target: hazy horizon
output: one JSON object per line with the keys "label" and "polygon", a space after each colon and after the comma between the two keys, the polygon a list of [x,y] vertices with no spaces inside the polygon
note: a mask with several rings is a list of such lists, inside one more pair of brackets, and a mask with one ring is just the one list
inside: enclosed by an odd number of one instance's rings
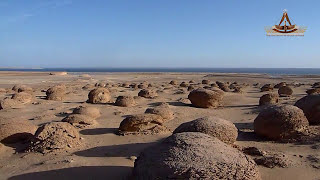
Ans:
{"label": "hazy horizon", "polygon": [[[2,0],[0,4],[0,67],[47,68],[185,68],[320,68],[318,48],[320,24],[316,20],[320,15],[318,9],[320,2],[315,0],[303,1],[235,1],[216,1],[204,0],[200,1],[182,0],[172,1],[168,0],[160,1],[134,0],[87,1],[81,0],[32,0],[28,1],[10,0]],[[298,25],[308,27],[304,37],[267,37],[264,30],[264,26],[272,26],[280,20],[283,9],[287,9],[290,18]]]}

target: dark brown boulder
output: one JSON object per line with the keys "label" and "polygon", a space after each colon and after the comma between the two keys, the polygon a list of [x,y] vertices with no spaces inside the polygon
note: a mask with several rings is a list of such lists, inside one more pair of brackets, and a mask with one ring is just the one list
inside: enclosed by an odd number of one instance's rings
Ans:
{"label": "dark brown boulder", "polygon": [[204,108],[214,108],[218,107],[223,97],[223,95],[222,94],[215,91],[208,90],[204,89],[198,89],[191,91],[188,97],[188,98],[195,107]]}
{"label": "dark brown boulder", "polygon": [[270,94],[264,94],[264,95],[260,97],[259,104],[260,106],[267,105],[274,105],[279,103],[279,96],[277,94],[273,93],[268,93]]}
{"label": "dark brown boulder", "polygon": [[298,108],[302,109],[310,124],[314,125],[316,124],[320,124],[320,94],[316,94],[314,95],[309,95],[302,98],[295,103],[295,106],[300,107]]}

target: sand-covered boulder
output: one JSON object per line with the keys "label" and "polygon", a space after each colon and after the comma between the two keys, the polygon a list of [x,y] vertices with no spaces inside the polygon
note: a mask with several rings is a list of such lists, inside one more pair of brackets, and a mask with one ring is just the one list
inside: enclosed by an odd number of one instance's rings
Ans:
{"label": "sand-covered boulder", "polygon": [[266,105],[274,105],[279,103],[279,96],[277,94],[273,93],[267,93],[269,94],[264,94],[264,95],[260,97],[259,101],[259,105],[261,106]]}
{"label": "sand-covered boulder", "polygon": [[61,101],[65,99],[66,91],[66,87],[63,85],[58,85],[54,86],[50,88],[46,91],[46,99],[49,100],[57,101]]}
{"label": "sand-covered boulder", "polygon": [[119,133],[122,134],[141,133],[146,133],[155,134],[163,131],[166,129],[163,125],[164,120],[161,116],[154,114],[140,114],[136,115],[132,115],[125,118],[120,124],[119,129]]}
{"label": "sand-covered boulder", "polygon": [[195,89],[196,89],[194,85],[192,85],[188,86],[188,89],[186,90],[191,91]]}
{"label": "sand-covered boulder", "polygon": [[190,84],[194,84],[196,82],[194,80],[190,80],[189,83]]}
{"label": "sand-covered boulder", "polygon": [[200,132],[217,138],[223,142],[228,144],[232,144],[236,141],[238,134],[238,130],[232,122],[225,120],[221,118],[210,116],[212,117],[205,117],[201,118],[188,122],[182,124],[175,129],[173,133],[190,132]]}
{"label": "sand-covered boulder", "polygon": [[188,87],[190,85],[186,82],[181,82],[180,87]]}
{"label": "sand-covered boulder", "polygon": [[96,120],[93,118],[86,115],[80,114],[72,114],[70,115],[69,115],[63,119],[62,118],[62,122],[66,122],[76,127],[83,128],[87,126],[93,125],[97,124]]}
{"label": "sand-covered boulder", "polygon": [[278,89],[284,86],[287,86],[286,82],[281,82],[277,84],[273,87]]}
{"label": "sand-covered boulder", "polygon": [[293,93],[293,89],[291,87],[287,86],[283,86],[279,88],[278,92],[279,96],[284,97],[288,97],[292,95]]}
{"label": "sand-covered boulder", "polygon": [[135,99],[131,96],[118,96],[115,103],[116,106],[127,107],[131,107],[136,105]]}
{"label": "sand-covered boulder", "polygon": [[23,92],[31,94],[33,93],[33,89],[30,87],[26,86],[22,86],[18,88],[18,92],[21,93],[19,92]]}
{"label": "sand-covered boulder", "polygon": [[320,94],[320,88],[314,88],[313,89],[309,89],[305,92],[309,95],[311,95]]}
{"label": "sand-covered boulder", "polygon": [[256,134],[275,140],[279,140],[294,139],[302,132],[308,127],[309,123],[302,110],[294,106],[290,105],[283,105],[281,106],[271,106],[261,111],[254,121],[254,130]]}
{"label": "sand-covered boulder", "polygon": [[13,91],[18,92],[18,89],[21,88],[27,87],[25,85],[17,84],[13,86],[12,89]]}
{"label": "sand-covered boulder", "polygon": [[188,98],[191,102],[193,106],[201,108],[213,108],[218,107],[222,99],[222,97],[221,93],[217,93],[219,92],[203,89],[198,89],[191,91],[190,94],[189,93]]}
{"label": "sand-covered boulder", "polygon": [[174,118],[174,114],[173,112],[167,104],[164,104],[151,108],[146,109],[145,113],[151,114],[155,114],[160,116],[162,117],[164,121],[172,120]]}
{"label": "sand-covered boulder", "polygon": [[309,95],[302,98],[295,103],[295,106],[300,107],[298,108],[302,109],[310,124],[315,125],[320,124],[320,94],[317,94],[313,95]]}
{"label": "sand-covered boulder", "polygon": [[99,109],[95,107],[85,106],[78,106],[80,107],[76,107],[73,111],[73,114],[78,114],[88,116],[95,119],[101,116],[100,110]]}
{"label": "sand-covered boulder", "polygon": [[151,99],[157,97],[158,95],[156,92],[156,91],[149,89],[142,89],[138,94],[138,96],[146,98],[150,98]]}
{"label": "sand-covered boulder", "polygon": [[24,92],[19,92],[21,93],[16,93],[12,95],[11,99],[15,100],[16,101],[17,101],[22,104],[26,104],[31,103],[31,102],[33,99],[32,95],[28,93]]}
{"label": "sand-covered boulder", "polygon": [[204,79],[203,81],[202,79],[202,84],[209,84],[210,82],[210,80]]}
{"label": "sand-covered boulder", "polygon": [[20,104],[19,102],[13,99],[9,98],[6,98],[0,101],[0,110],[5,109],[15,108],[19,106]]}
{"label": "sand-covered boulder", "polygon": [[266,84],[261,87],[261,92],[272,91],[273,90],[273,86],[270,84]]}
{"label": "sand-covered boulder", "polygon": [[106,87],[106,83],[102,82],[97,82],[95,85],[95,87],[99,87],[103,88]]}
{"label": "sand-covered boulder", "polygon": [[222,142],[218,139],[202,133],[193,132],[176,133],[167,138],[160,143],[146,149],[141,152],[134,164],[133,175],[134,179],[215,179],[250,180],[257,180],[261,179],[256,163],[248,156],[236,149]]}
{"label": "sand-covered boulder", "polygon": [[4,122],[0,122],[0,141],[3,143],[16,143],[16,142],[28,140],[29,138],[33,136],[37,129],[37,126],[34,125],[28,121],[23,121],[11,120],[13,121]]}
{"label": "sand-covered boulder", "polygon": [[104,88],[97,88],[92,90],[91,90],[88,95],[88,101],[86,102],[94,104],[106,103],[110,102],[111,98],[110,91],[108,89]]}
{"label": "sand-covered boulder", "polygon": [[175,80],[173,80],[168,83],[172,85],[177,85],[179,83]]}
{"label": "sand-covered boulder", "polygon": [[232,88],[234,89],[233,92],[236,93],[244,93],[243,88],[239,86]]}
{"label": "sand-covered boulder", "polygon": [[31,151],[43,153],[47,153],[62,150],[67,151],[81,145],[81,141],[80,136],[76,128],[71,125],[71,124],[64,122],[50,122],[52,123],[45,124],[38,128],[33,138],[29,147],[29,151]]}
{"label": "sand-covered boulder", "polygon": [[139,89],[144,89],[148,88],[148,84],[140,83],[138,86]]}
{"label": "sand-covered boulder", "polygon": [[230,92],[230,88],[229,88],[228,84],[218,81],[216,81],[216,83],[221,90],[225,92]]}

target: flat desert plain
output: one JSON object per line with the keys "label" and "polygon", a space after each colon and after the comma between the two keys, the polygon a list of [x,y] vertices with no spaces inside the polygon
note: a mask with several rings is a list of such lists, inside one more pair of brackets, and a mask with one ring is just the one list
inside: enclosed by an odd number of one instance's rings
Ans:
{"label": "flat desert plain", "polygon": [[[16,104],[0,110],[0,118],[1,124],[16,123],[12,128],[21,128],[21,122],[26,122],[38,128],[50,122],[58,122],[73,113],[74,109],[80,106],[93,107],[99,110],[101,115],[92,120],[96,123],[80,123],[74,126],[80,136],[76,143],[66,144],[67,148],[48,149],[45,151],[29,148],[32,137],[22,140],[0,144],[0,179],[22,180],[53,179],[131,179],[135,160],[144,149],[155,145],[171,135],[176,128],[183,123],[204,117],[217,117],[231,122],[236,126],[238,133],[236,141],[230,146],[240,151],[245,148],[250,147],[259,152],[271,154],[268,160],[254,153],[249,153],[248,157],[255,159],[262,159],[257,167],[262,179],[270,180],[293,179],[313,180],[320,179],[320,150],[319,125],[313,125],[313,138],[285,142],[266,138],[255,133],[253,123],[258,114],[267,107],[259,105],[259,100],[262,95],[272,92],[278,94],[278,88],[271,89],[267,92],[261,92],[261,87],[266,84],[275,85],[283,81],[293,89],[293,95],[285,97],[279,97],[279,105],[294,105],[298,100],[307,95],[306,91],[316,82],[320,82],[320,76],[273,76],[264,74],[182,73],[74,73],[65,74],[42,72],[16,72],[2,71],[0,75],[0,100],[9,99],[16,93],[12,88],[16,85],[22,85],[33,98],[29,101]],[[160,125],[167,130],[159,132],[120,134],[118,129],[122,120],[131,115],[144,114],[146,109],[155,107],[163,103],[173,112],[173,118]],[[188,98],[189,93],[194,89],[201,88],[218,88],[216,80],[224,83],[231,89],[224,93],[223,98],[218,106],[213,108],[198,108],[193,106]],[[88,93],[99,86],[104,86],[110,93],[110,99],[108,103],[88,103]],[[46,100],[46,91],[55,85],[64,86],[65,92],[62,100]],[[132,96],[135,103],[127,107],[116,106],[115,103],[118,96]],[[137,96],[142,89],[152,90],[156,95],[150,98]],[[240,87],[240,91],[235,91],[234,86]],[[63,146],[64,140],[56,144]],[[174,85],[169,84],[172,80],[176,81]],[[43,146],[55,147],[53,144]]]}

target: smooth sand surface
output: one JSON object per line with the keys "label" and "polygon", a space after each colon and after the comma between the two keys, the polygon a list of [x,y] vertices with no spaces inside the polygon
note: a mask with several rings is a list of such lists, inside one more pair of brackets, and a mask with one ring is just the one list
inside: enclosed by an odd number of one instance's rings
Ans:
{"label": "smooth sand surface", "polygon": [[[60,121],[77,106],[84,105],[98,107],[103,115],[97,119],[98,124],[92,127],[78,130],[84,139],[84,145],[71,152],[63,152],[46,154],[34,153],[15,153],[26,145],[22,143],[7,145],[0,151],[0,179],[31,179],[35,180],[40,179],[126,179],[130,176],[134,162],[130,157],[137,156],[145,148],[170,135],[174,129],[182,123],[206,116],[216,116],[233,122],[239,130],[239,134],[236,145],[257,147],[262,150],[285,154],[293,163],[287,168],[268,168],[259,166],[262,178],[270,180],[291,179],[315,180],[320,178],[320,142],[314,142],[310,144],[298,143],[282,143],[264,140],[253,133],[253,121],[258,114],[260,109],[258,105],[259,99],[265,92],[260,92],[259,88],[253,86],[254,82],[262,84],[271,83],[275,84],[284,81],[288,83],[301,83],[306,84],[299,87],[294,87],[294,95],[289,98],[281,98],[281,104],[294,104],[297,100],[306,95],[305,91],[310,88],[311,83],[320,81],[320,76],[280,76],[276,77],[259,74],[211,74],[205,78],[210,73],[102,73],[90,74],[91,78],[80,76],[87,73],[73,73],[61,76],[50,75],[44,72],[0,72],[0,88],[11,88],[16,84],[23,84],[31,87],[35,90],[34,95],[36,97],[33,103],[27,104],[15,109],[0,110],[0,121],[16,120],[21,121],[29,121],[36,125],[54,121]],[[159,90],[157,99],[136,98],[137,105],[133,107],[118,107],[111,104],[86,104],[87,96],[90,90],[85,90],[81,88],[87,84],[93,85],[97,82],[103,82],[112,84],[127,83],[140,83],[145,81],[152,83],[151,89]],[[208,79],[214,82],[216,81],[246,83],[250,85],[244,88],[244,93],[226,93],[223,102],[223,106],[216,109],[206,109],[196,108],[184,103],[187,99],[189,93],[186,89],[177,86],[166,90],[160,85],[167,85],[172,80],[188,82],[192,80],[199,84],[204,79]],[[149,107],[153,106],[158,102],[168,102],[175,115],[174,119],[165,123],[171,132],[154,135],[136,135],[120,136],[116,134],[118,126],[125,116],[142,113]],[[49,101],[42,98],[46,95],[43,91],[54,85],[64,83],[68,91],[65,101]],[[136,96],[140,90],[120,87],[110,87],[113,102],[120,95],[129,95]],[[0,94],[0,100],[9,96],[14,92],[8,91]],[[175,94],[179,89],[185,89],[185,94]],[[317,161],[309,157],[319,157]]]}

